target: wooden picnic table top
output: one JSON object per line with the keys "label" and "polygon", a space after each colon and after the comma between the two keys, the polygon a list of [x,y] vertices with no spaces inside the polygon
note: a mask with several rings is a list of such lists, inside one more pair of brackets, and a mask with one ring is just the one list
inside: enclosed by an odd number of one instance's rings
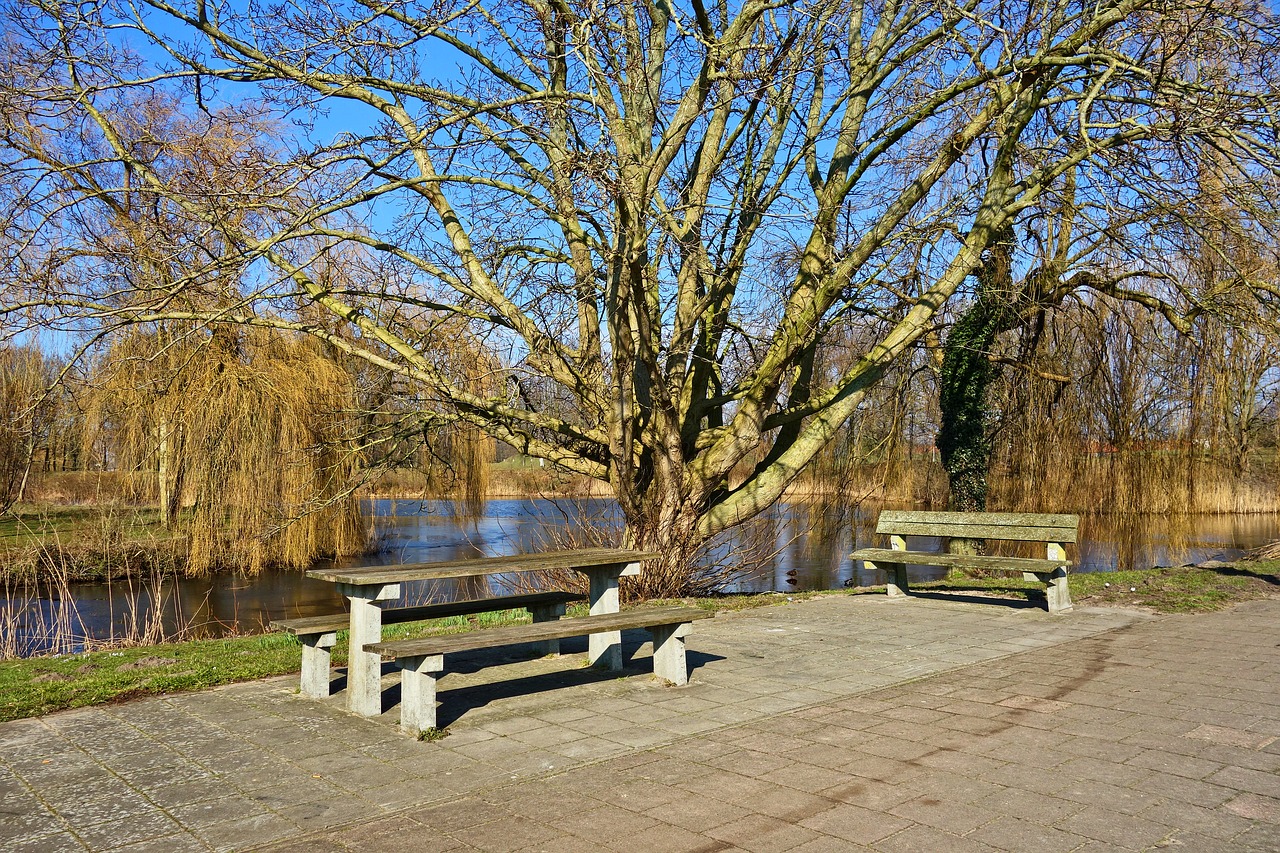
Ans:
{"label": "wooden picnic table top", "polygon": [[319,569],[306,572],[308,577],[338,583],[357,585],[391,584],[408,581],[429,580],[563,569],[587,570],[603,566],[635,563],[661,556],[656,552],[646,552],[621,549],[594,548],[445,561],[344,568]]}

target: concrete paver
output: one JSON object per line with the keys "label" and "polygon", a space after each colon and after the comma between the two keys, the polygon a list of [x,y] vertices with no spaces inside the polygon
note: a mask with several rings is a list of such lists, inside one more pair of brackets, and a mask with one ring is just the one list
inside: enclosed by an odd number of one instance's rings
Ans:
{"label": "concrete paver", "polygon": [[1224,613],[1156,619],[1130,612],[1081,609],[1061,616],[994,603],[833,596],[720,616],[697,625],[689,641],[692,684],[668,689],[642,673],[650,664],[641,636],[627,638],[634,673],[620,679],[558,659],[529,660],[518,651],[459,655],[442,681],[440,718],[450,735],[425,744],[401,736],[393,684],[380,719],[346,714],[341,693],[323,703],[298,696],[292,677],[0,724],[0,846],[7,850],[535,851],[663,851],[1138,850],[1159,847],[1243,851],[1280,849],[1280,601],[1253,602]]}

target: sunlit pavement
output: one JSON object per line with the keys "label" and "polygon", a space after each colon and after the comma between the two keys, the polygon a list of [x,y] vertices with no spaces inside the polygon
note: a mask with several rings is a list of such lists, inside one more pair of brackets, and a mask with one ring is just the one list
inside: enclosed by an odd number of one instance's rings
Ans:
{"label": "sunlit pavement", "polygon": [[652,678],[643,634],[628,637],[633,669],[623,679],[579,666],[576,656],[540,660],[486,653],[450,659],[439,711],[449,736],[424,744],[399,734],[397,690],[389,677],[383,718],[368,721],[345,713],[340,692],[326,703],[297,696],[295,679],[277,679],[0,725],[0,848],[10,851],[142,850],[571,851],[1121,850],[1172,847],[1195,850],[1280,850],[1280,601],[1253,602],[1221,614],[1155,619],[1124,611],[1079,609],[1065,616],[994,602],[834,596],[735,613],[698,623],[689,641],[692,684],[665,688]]}

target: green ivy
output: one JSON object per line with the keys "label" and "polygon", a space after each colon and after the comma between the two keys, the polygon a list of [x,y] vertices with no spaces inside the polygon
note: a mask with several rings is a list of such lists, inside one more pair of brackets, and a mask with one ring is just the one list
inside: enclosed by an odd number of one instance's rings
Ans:
{"label": "green ivy", "polygon": [[1014,325],[1018,316],[1010,301],[1012,290],[1012,233],[1006,230],[986,253],[976,275],[978,286],[975,300],[954,323],[943,344],[943,359],[939,375],[940,427],[936,442],[950,485],[950,508],[957,511],[981,511],[985,509],[988,487],[987,477],[993,444],[991,429],[992,416],[988,400],[988,391],[999,375],[999,368],[988,358],[996,338]]}

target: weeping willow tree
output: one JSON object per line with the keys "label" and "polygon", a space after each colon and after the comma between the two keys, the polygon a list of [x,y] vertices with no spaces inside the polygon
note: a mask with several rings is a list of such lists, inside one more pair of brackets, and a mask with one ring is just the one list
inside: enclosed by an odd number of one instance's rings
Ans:
{"label": "weeping willow tree", "polygon": [[366,549],[369,531],[354,493],[359,466],[354,441],[356,434],[355,390],[352,376],[315,339],[260,329],[178,329],[171,325],[147,330],[135,329],[111,346],[93,378],[89,420],[97,431],[109,431],[120,468],[153,472],[166,525],[185,531],[189,539],[188,574],[199,575],[219,567],[236,567],[252,574],[271,564],[303,569],[320,556],[350,555]]}
{"label": "weeping willow tree", "polygon": [[55,414],[55,402],[49,393],[57,372],[37,346],[16,347],[0,345],[0,511],[8,510],[15,501],[21,501],[31,469],[40,435],[47,429]]}

